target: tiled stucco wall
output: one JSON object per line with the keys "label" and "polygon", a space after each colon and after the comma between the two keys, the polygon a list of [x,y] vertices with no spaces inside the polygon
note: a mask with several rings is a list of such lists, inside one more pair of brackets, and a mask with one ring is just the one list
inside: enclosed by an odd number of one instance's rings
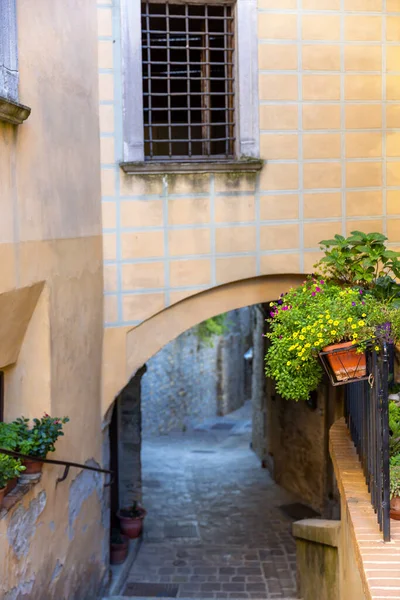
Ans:
{"label": "tiled stucco wall", "polygon": [[204,289],[239,279],[272,273],[309,272],[318,256],[318,241],[339,232],[347,233],[354,229],[385,231],[394,245],[400,243],[400,0],[259,0],[258,17],[259,56],[259,103],[261,157],[268,162],[258,177],[234,175],[162,176],[125,176],[117,165],[122,156],[121,67],[119,0],[99,0],[100,122],[101,129],[105,276],[105,317],[107,326],[135,325],[167,306]]}

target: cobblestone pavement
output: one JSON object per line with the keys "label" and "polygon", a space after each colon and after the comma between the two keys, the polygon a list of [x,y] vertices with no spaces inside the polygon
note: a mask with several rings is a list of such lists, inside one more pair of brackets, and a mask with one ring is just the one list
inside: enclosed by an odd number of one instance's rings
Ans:
{"label": "cobblestone pavement", "polygon": [[292,522],[278,507],[296,501],[293,497],[275,484],[249,447],[250,435],[249,406],[235,413],[224,418],[209,419],[207,423],[184,434],[176,434],[145,440],[143,450],[144,504],[148,511],[142,545],[128,578],[128,590],[135,582],[159,583],[178,587],[177,594],[179,598],[295,598],[295,544],[290,532]]}

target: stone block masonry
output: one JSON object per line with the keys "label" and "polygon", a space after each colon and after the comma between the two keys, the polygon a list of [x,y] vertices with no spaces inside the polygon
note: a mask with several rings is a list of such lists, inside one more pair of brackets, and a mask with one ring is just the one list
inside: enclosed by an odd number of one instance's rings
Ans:
{"label": "stone block masonry", "polygon": [[240,310],[232,311],[227,314],[227,332],[220,336],[214,336],[211,346],[199,339],[196,326],[174,340],[148,361],[146,374],[142,377],[142,411],[144,436],[164,434],[173,431],[184,431],[193,423],[212,417],[225,415],[241,407],[246,399],[246,366],[244,355],[251,345],[250,322],[250,311],[246,308]]}

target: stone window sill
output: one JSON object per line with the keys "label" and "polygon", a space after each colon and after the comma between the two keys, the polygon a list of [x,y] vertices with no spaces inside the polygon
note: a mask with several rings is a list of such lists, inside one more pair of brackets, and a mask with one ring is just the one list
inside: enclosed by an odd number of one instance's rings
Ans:
{"label": "stone window sill", "polygon": [[179,162],[165,161],[123,162],[119,165],[126,174],[143,174],[147,175],[156,174],[180,174],[233,172],[240,172],[255,173],[261,170],[264,164],[263,160],[250,158],[248,159],[217,161]]}
{"label": "stone window sill", "polygon": [[41,480],[41,474],[36,475],[30,475],[22,476],[19,480],[17,485],[10,493],[5,496],[3,500],[3,504],[0,510],[0,520],[2,520],[13,507]]}
{"label": "stone window sill", "polygon": [[31,108],[0,96],[0,121],[4,121],[10,123],[14,125],[19,125],[23,123],[29,116],[31,112]]}

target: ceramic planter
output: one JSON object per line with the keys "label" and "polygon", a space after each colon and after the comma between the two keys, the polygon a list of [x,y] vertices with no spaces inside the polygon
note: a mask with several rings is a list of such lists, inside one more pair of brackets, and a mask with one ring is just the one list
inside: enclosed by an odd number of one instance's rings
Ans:
{"label": "ceramic planter", "polygon": [[395,520],[400,520],[400,496],[395,496],[397,497],[392,498],[390,502],[390,517]]}
{"label": "ceramic planter", "polygon": [[26,468],[23,472],[23,475],[27,475],[40,474],[42,471],[43,463],[39,461],[34,460],[24,459],[22,463]]}
{"label": "ceramic planter", "polygon": [[344,343],[330,345],[323,348],[323,352],[327,353],[327,358],[330,366],[333,371],[338,382],[346,382],[353,379],[358,379],[366,376],[367,369],[366,366],[366,354],[357,352],[357,348],[350,342],[342,342]]}
{"label": "ceramic planter", "polygon": [[9,494],[10,492],[14,490],[18,482],[18,478],[16,477],[9,481],[8,482],[5,488],[5,495]]}
{"label": "ceramic planter", "polygon": [[[140,516],[134,517],[124,516],[124,508],[116,513],[120,521],[120,525],[122,533],[132,540],[139,537],[142,531],[143,527],[143,521],[147,513],[142,507],[139,511],[141,512]],[[128,513],[128,509],[125,509],[126,510]]]}
{"label": "ceramic planter", "polygon": [[6,493],[6,487],[0,489],[0,509],[2,506],[4,497]]}
{"label": "ceramic planter", "polygon": [[122,543],[115,543],[111,542],[110,547],[110,563],[113,565],[122,564],[126,559],[128,554],[129,548],[129,538],[125,535],[121,535]]}

